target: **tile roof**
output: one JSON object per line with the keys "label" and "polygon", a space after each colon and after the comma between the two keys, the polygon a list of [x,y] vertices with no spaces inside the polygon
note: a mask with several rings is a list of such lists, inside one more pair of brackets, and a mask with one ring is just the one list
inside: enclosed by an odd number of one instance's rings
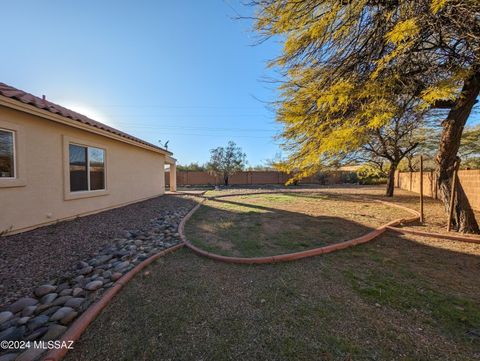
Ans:
{"label": "tile roof", "polygon": [[89,118],[83,115],[49,101],[35,96],[0,82],[0,95],[12,99],[19,101],[50,112],[62,116],[89,126],[103,130],[141,144],[172,154],[171,152],[167,150],[128,134],[102,123]]}

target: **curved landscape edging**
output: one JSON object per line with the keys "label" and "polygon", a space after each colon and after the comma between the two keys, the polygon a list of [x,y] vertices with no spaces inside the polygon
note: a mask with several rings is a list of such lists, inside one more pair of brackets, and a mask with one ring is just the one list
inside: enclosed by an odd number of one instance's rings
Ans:
{"label": "curved landscape edging", "polygon": [[387,229],[394,232],[402,234],[411,234],[420,236],[436,238],[452,240],[464,242],[480,244],[480,237],[470,236],[460,236],[449,234],[444,234],[432,232],[429,232],[400,228],[392,226],[388,226]]}
{"label": "curved landscape edging", "polygon": [[[74,341],[78,340],[81,335],[89,325],[110,302],[113,298],[132,278],[146,267],[159,258],[165,255],[173,252],[181,248],[186,244],[181,243],[180,244],[164,250],[144,260],[118,280],[115,283],[108,291],[103,294],[101,298],[86,310],[66,331],[62,336],[59,341],[62,342]],[[63,359],[68,352],[68,348],[60,348],[49,351],[42,361],[59,361]]]}
{"label": "curved landscape edging", "polygon": [[[419,220],[419,212],[403,206],[389,202],[378,200],[373,201],[405,210],[416,215],[411,217],[397,219],[379,227],[364,235],[357,238],[342,242],[301,252],[265,257],[247,258],[223,256],[205,251],[191,244],[185,236],[184,228],[186,223],[201,206],[205,200],[210,199],[259,194],[268,194],[277,192],[256,193],[252,192],[212,197],[206,197],[202,195],[192,195],[202,199],[182,220],[179,225],[178,230],[182,243],[162,251],[143,261],[117,281],[103,296],[83,313],[68,329],[61,337],[60,342],[77,341],[89,325],[132,278],[146,267],[159,258],[186,246],[195,253],[215,260],[229,263],[252,264],[264,264],[291,261],[333,252],[371,241],[388,230],[400,233],[404,233],[476,243],[480,243],[480,238],[449,235],[402,229],[395,226],[405,223],[410,223]],[[49,351],[42,361],[59,361],[63,359],[68,351],[67,347]]]}
{"label": "curved landscape edging", "polygon": [[[281,262],[285,262],[297,260],[318,255],[330,253],[357,245],[369,242],[385,232],[391,227],[404,223],[416,222],[421,217],[418,212],[407,207],[384,201],[378,200],[373,201],[405,210],[416,215],[411,217],[397,219],[383,225],[360,237],[326,246],[304,251],[279,255],[262,257],[255,257],[251,258],[239,257],[225,256],[205,251],[200,248],[195,246],[187,239],[184,229],[186,223],[191,217],[201,206],[206,199],[214,200],[218,198],[263,194],[278,193],[294,193],[296,190],[291,191],[273,192],[252,192],[227,195],[222,195],[215,197],[201,197],[204,199],[192,209],[181,221],[178,231],[181,239],[187,247],[197,254],[215,260],[228,263],[245,264],[265,264]],[[322,192],[313,192],[317,194]]]}

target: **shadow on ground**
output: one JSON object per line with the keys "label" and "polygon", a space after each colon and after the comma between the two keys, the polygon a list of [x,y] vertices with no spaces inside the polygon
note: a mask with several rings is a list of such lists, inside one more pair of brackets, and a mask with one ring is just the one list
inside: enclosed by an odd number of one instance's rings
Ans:
{"label": "shadow on ground", "polygon": [[241,196],[208,200],[193,216],[186,224],[186,236],[195,245],[207,251],[228,256],[253,257],[270,256],[307,250],[345,241],[365,235],[377,227],[398,218],[411,216],[408,212],[399,210],[393,207],[343,195],[333,194],[276,193],[272,194]]}
{"label": "shadow on ground", "polygon": [[478,290],[478,273],[480,262],[478,257],[427,246],[392,235],[387,235],[372,243],[328,255],[283,264],[252,266],[224,264],[196,256],[186,249],[159,260],[144,273],[136,277],[88,329],[66,360],[240,360],[467,360],[479,358],[480,352],[480,297]]}

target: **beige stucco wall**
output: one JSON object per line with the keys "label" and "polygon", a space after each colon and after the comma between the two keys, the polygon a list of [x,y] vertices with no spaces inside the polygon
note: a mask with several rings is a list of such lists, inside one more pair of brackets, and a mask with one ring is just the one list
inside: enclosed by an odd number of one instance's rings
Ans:
{"label": "beige stucco wall", "polygon": [[[13,231],[24,230],[61,220],[92,213],[146,199],[163,194],[165,187],[164,169],[165,155],[106,137],[5,107],[0,105],[0,128],[10,125],[18,129],[17,149],[19,153],[17,159],[17,168],[20,172],[20,181],[13,187],[7,187],[0,182],[0,232],[9,228]],[[99,146],[106,149],[106,192],[99,192],[98,196],[73,199],[68,194],[68,174],[65,150],[67,142],[73,139],[86,145]]]}

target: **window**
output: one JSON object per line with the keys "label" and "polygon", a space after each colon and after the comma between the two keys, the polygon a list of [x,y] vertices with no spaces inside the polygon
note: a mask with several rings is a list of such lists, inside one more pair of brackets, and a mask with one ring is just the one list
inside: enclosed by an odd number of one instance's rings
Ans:
{"label": "window", "polygon": [[15,171],[15,133],[12,131],[0,129],[0,178],[16,178]]}
{"label": "window", "polygon": [[70,178],[70,192],[103,190],[105,189],[105,150],[99,148],[89,147],[73,144],[69,144],[69,156]]}

